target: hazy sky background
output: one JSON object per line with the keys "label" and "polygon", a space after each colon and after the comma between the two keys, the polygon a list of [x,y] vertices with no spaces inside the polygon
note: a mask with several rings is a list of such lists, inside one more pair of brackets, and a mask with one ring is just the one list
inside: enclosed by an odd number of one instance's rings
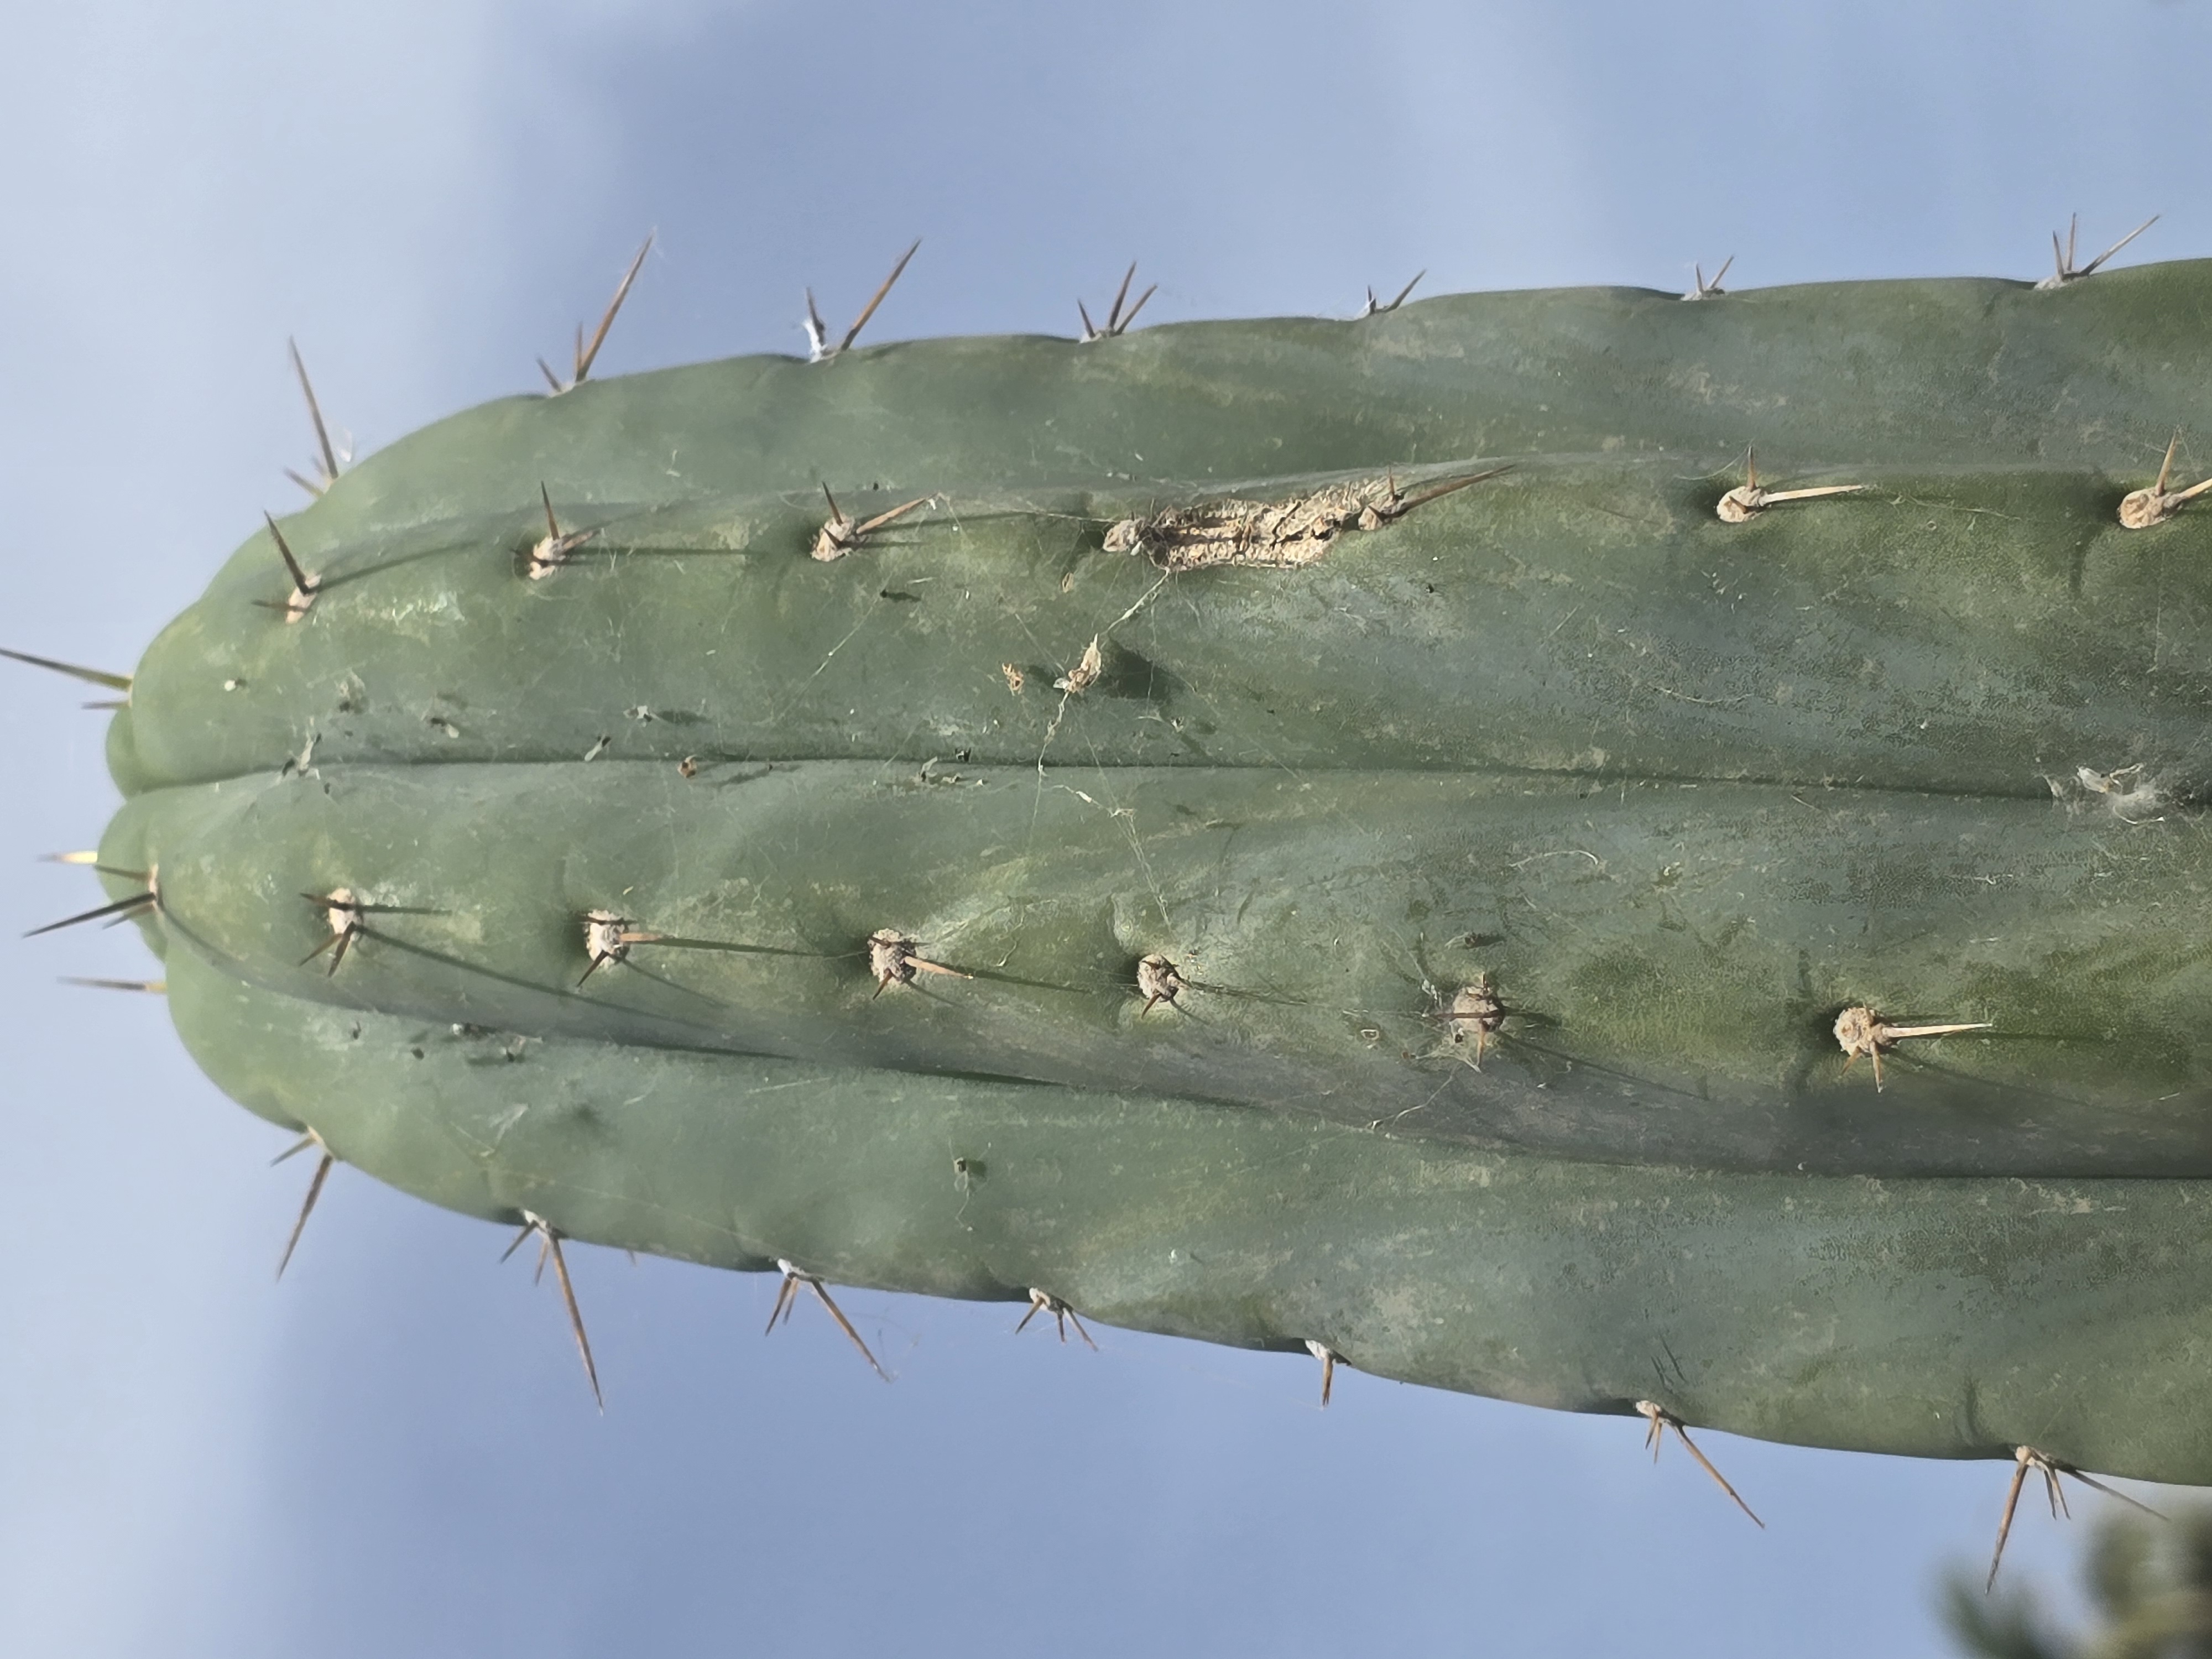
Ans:
{"label": "hazy sky background", "polygon": [[[2079,209],[2091,249],[2163,212],[2122,262],[2212,255],[2208,12],[2193,3],[1534,4],[477,3],[474,2],[0,5],[0,556],[9,579],[0,644],[123,669],[270,507],[293,507],[311,442],[283,349],[297,335],[330,414],[366,452],[458,407],[534,386],[650,228],[659,240],[600,364],[604,374],[737,352],[799,350],[801,286],[842,325],[915,235],[927,240],[868,336],[1074,329],[1079,293],[1098,307],[1131,257],[1160,288],[1145,319],[1351,311],[1426,267],[1422,292],[1574,283],[1680,287],[1733,253],[1732,286],[1917,274],[2043,275],[2051,230]],[[573,1250],[609,1404],[594,1413],[554,1294],[496,1259],[505,1237],[337,1171],[283,1285],[270,1277],[308,1172],[185,1061],[159,1000],[67,989],[54,976],[149,971],[127,931],[0,945],[9,1072],[0,1224],[0,1645],[68,1656],[1098,1653],[1926,1654],[1949,1650],[1929,1612],[1940,1568],[1984,1563],[2008,1472],[1706,1440],[1771,1529],[1754,1530],[1674,1448],[1655,1470],[1633,1420],[1568,1418],[1343,1375],[1324,1416],[1310,1364],[1101,1331],[1103,1355],[1010,1331],[1016,1312],[850,1291],[843,1301],[899,1377],[882,1387],[815,1308],[764,1341],[772,1281]],[[90,880],[31,857],[92,843],[114,799],[77,687],[3,664],[11,779],[0,841],[0,921],[17,932],[96,901]],[[2071,1572],[2071,1539],[2025,1506],[2007,1572]]]}

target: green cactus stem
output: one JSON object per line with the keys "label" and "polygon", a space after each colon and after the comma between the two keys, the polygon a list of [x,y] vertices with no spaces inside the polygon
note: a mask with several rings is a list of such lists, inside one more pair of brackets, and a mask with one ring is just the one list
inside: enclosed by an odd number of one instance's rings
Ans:
{"label": "green cactus stem", "polygon": [[252,537],[125,681],[107,752],[125,799],[97,855],[112,902],[161,953],[183,1040],[223,1088],[320,1152],[307,1207],[339,1164],[538,1240],[599,1386],[562,1245],[587,1241],[783,1277],[778,1314],[817,1296],[874,1364],[830,1284],[1024,1302],[1036,1314],[1310,1355],[1407,1381],[1686,1428],[1931,1456],[1993,1456],[2212,1485],[2212,526],[2174,435],[2212,430],[2212,264],[2182,263],[2061,286],[1917,281],[1674,297],[1614,289],[1396,300],[1359,319],[1125,326],[1120,299],[1086,340],[943,340],[588,380],[597,337],[548,395],[468,410],[325,479],[313,505]]}

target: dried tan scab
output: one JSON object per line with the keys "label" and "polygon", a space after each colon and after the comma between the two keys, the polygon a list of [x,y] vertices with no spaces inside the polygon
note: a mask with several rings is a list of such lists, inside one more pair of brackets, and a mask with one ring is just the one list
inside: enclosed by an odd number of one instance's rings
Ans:
{"label": "dried tan scab", "polygon": [[1709,283],[1704,276],[1701,264],[1693,265],[1694,288],[1680,296],[1684,301],[1697,301],[1725,295],[1727,292],[1721,284],[1732,264],[1735,255],[1730,254]]}
{"label": "dried tan scab", "polygon": [[814,561],[827,562],[839,560],[858,549],[867,536],[914,511],[933,502],[934,496],[918,497],[860,522],[843,514],[825,483],[821,486],[831,515],[821,526],[810,551]]}
{"label": "dried tan scab", "polygon": [[605,909],[593,909],[584,917],[585,947],[587,958],[587,968],[577,982],[580,987],[601,967],[626,962],[633,945],[658,942],[666,937],[662,933],[638,929],[631,920]]}
{"label": "dried tan scab", "polygon": [[700,769],[700,763],[697,756],[684,756],[678,763],[678,775],[688,781],[696,777]]}
{"label": "dried tan scab", "polygon": [[280,610],[288,623],[298,622],[306,616],[314,601],[320,586],[319,577],[307,574],[297,560],[272,515],[264,511],[264,520],[287,571],[294,583],[292,592],[282,605],[268,607]]}
{"label": "dried tan scab", "polygon": [[1022,669],[1014,663],[1009,661],[1000,664],[1000,671],[1011,694],[1019,695],[1026,684],[1026,678]]}
{"label": "dried tan scab", "polygon": [[353,942],[365,932],[365,907],[350,889],[341,886],[326,894],[304,893],[301,896],[311,904],[323,910],[330,935],[301,962],[304,967],[328,951],[332,957],[326,974],[334,976]]}
{"label": "dried tan scab", "polygon": [[1472,1038],[1474,1044],[1474,1063],[1478,1067],[1489,1043],[1502,1028],[1509,1012],[1498,994],[1492,976],[1486,971],[1458,990],[1443,1013],[1449,1040],[1460,1044]]}
{"label": "dried tan scab", "polygon": [[1646,1443],[1656,1464],[1665,1430],[1671,1427],[1690,1454],[1745,1514],[1764,1530],[1764,1522],[1688,1436],[1683,1420],[1676,1414],[1651,1401],[1637,1401],[1634,1409],[1647,1419],[1649,1425]]}
{"label": "dried tan scab", "polygon": [[1117,521],[1104,534],[1104,551],[1140,553],[1164,571],[1180,572],[1223,566],[1292,568],[1311,564],[1322,557],[1339,534],[1349,530],[1376,530],[1421,506],[1504,472],[1502,465],[1442,483],[1408,497],[1399,489],[1394,477],[1334,485],[1277,502],[1229,500],[1176,507]]}
{"label": "dried tan scab", "polygon": [[1990,1571],[1985,1581],[1985,1595],[1993,1589],[2018,1503],[2027,1474],[2033,1469],[2043,1476],[2052,1516],[2070,1518],[2059,1477],[2065,1474],[2160,1520],[2168,1519],[2164,1514],[2069,1465],[2024,1444],[2015,1448],[2015,1468],[2007,1494]]}
{"label": "dried tan scab", "polygon": [[1084,325],[1083,339],[1085,343],[1121,336],[1133,322],[1138,313],[1157,290],[1157,284],[1151,285],[1125,313],[1123,308],[1137,264],[1133,260],[1122,278],[1103,325],[1095,325],[1082,301],[1079,298],[1079,312]]}
{"label": "dried tan scab", "polygon": [[596,529],[564,532],[559,526],[546,487],[541,480],[541,496],[548,532],[533,544],[526,557],[526,574],[530,580],[541,580],[568,562],[572,554],[597,535]]}
{"label": "dried tan scab", "polygon": [[1054,681],[1054,689],[1071,695],[1082,695],[1096,684],[1103,674],[1104,664],[1101,637],[1095,635],[1084,651],[1076,666]]}
{"label": "dried tan scab", "polygon": [[1173,1006],[1188,984],[1172,961],[1164,954],[1152,953],[1140,959],[1137,965],[1136,985],[1138,993],[1146,1000],[1139,1015],[1149,1014],[1154,1006],[1163,1004]]}
{"label": "dried tan scab", "polygon": [[1776,504],[1858,492],[1866,487],[1859,483],[1814,487],[1781,491],[1769,491],[1759,485],[1754,451],[1747,454],[1746,483],[1726,492],[1717,505],[1717,514],[1725,522],[1740,525]]}
{"label": "dried tan scab", "polygon": [[2134,490],[2124,497],[2118,510],[2120,525],[2130,529],[2148,528],[2165,521],[2187,502],[2212,490],[2212,477],[2179,491],[2169,491],[2168,485],[2179,436],[2177,433],[2169,443],[2155,483],[2148,489]]}
{"label": "dried tan scab", "polygon": [[911,985],[921,972],[968,979],[973,975],[920,957],[918,942],[888,929],[881,929],[868,936],[869,969],[877,981],[877,996],[891,984]]}
{"label": "dried tan scab", "polygon": [[2055,267],[2053,274],[2036,283],[2038,291],[2055,290],[2093,274],[2111,258],[2157,222],[2160,216],[2154,215],[2085,265],[2077,267],[2075,263],[2078,230],[2078,214],[2070,216],[2068,235],[2063,247],[2055,230],[2052,234]]}
{"label": "dried tan scab", "polygon": [[1340,1358],[1336,1352],[1318,1340],[1305,1339],[1304,1346],[1322,1364],[1321,1406],[1325,1409],[1330,1402],[1333,1388],[1334,1371]]}
{"label": "dried tan scab", "polygon": [[876,1358],[861,1336],[829,1294],[821,1277],[804,1271],[787,1260],[779,1259],[776,1265],[784,1276],[764,1334],[774,1331],[780,1318],[787,1322],[801,1285],[811,1290],[880,1378],[889,1383],[892,1378]]}
{"label": "dried tan scab", "polygon": [[1881,1055],[1903,1040],[1936,1036],[1993,1029],[1990,1022],[1964,1023],[1909,1026],[1894,1025],[1887,1023],[1869,1006],[1857,1005],[1843,1010],[1834,1023],[1833,1034],[1846,1055],[1845,1070],[1863,1054],[1872,1060],[1877,1091],[1882,1087]]}
{"label": "dried tan scab", "polygon": [[539,1239],[539,1251],[532,1283],[540,1282],[550,1255],[578,1349],[598,1408],[604,1413],[604,1399],[580,1310],[561,1247],[562,1235],[544,1218],[526,1209],[521,1211],[524,1225],[500,1259],[504,1261],[534,1233]]}
{"label": "dried tan scab", "polygon": [[2093,800],[2100,801],[2118,820],[2131,826],[2157,821],[2160,811],[2170,799],[2166,785],[2158,776],[2148,775],[2144,763],[2139,763],[2110,771],[2101,771],[2087,765],[2078,765],[2071,779],[2045,778],[2056,799],[2076,805]]}
{"label": "dried tan scab", "polygon": [[584,342],[580,323],[577,329],[571,379],[563,383],[541,356],[537,362],[553,396],[562,395],[584,382],[653,243],[654,235],[649,233],[623,275],[588,344]]}
{"label": "dried tan scab", "polygon": [[810,342],[810,361],[818,362],[832,360],[849,349],[892,288],[921,244],[918,237],[902,257],[836,346],[830,345],[826,330],[810,288],[805,294],[807,314],[803,323]]}
{"label": "dried tan scab", "polygon": [[1057,1326],[1061,1344],[1066,1343],[1066,1326],[1073,1322],[1079,1336],[1097,1352],[1097,1347],[1072,1307],[1065,1301],[1042,1289],[1032,1287],[1028,1291],[1031,1304],[1014,1329],[1018,1334],[1039,1312],[1053,1316]]}

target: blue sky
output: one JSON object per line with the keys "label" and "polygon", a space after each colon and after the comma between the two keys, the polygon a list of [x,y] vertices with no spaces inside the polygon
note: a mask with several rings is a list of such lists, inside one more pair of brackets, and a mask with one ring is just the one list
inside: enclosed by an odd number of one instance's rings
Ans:
{"label": "blue sky", "polygon": [[[531,386],[651,228],[659,238],[599,372],[801,345],[801,287],[842,322],[915,235],[927,240],[869,337],[1073,328],[1134,257],[1159,288],[1146,319],[1350,311],[1425,267],[1422,292],[1591,282],[1679,288],[1733,253],[1732,286],[1914,274],[2043,275],[2051,229],[2078,209],[2093,248],[2162,213],[2123,260],[2212,256],[2203,3],[1711,5],[621,3],[382,0],[374,7],[79,0],[0,13],[7,259],[0,264],[0,548],[11,595],[0,644],[121,668],[196,592],[310,454],[283,341],[298,337],[331,416],[365,453],[452,409]],[[1569,1419],[1346,1376],[1324,1416],[1310,1364],[1101,1331],[1103,1355],[1011,1332],[1012,1312],[852,1292],[845,1304],[900,1376],[884,1389],[814,1309],[764,1341],[772,1284],[580,1249],[574,1255],[610,1405],[593,1413],[556,1304],[493,1233],[337,1172],[283,1285],[270,1276],[307,1172],[184,1060],[158,1000],[67,989],[54,976],[143,972],[127,935],[83,932],[0,949],[11,1070],[0,1225],[0,1632],[14,1651],[81,1655],[814,1653],[1420,1650],[1917,1655],[1948,1650],[1929,1612],[1938,1569],[1984,1559],[2007,1472],[1708,1441],[1770,1528],[1758,1533],[1674,1449],[1655,1471],[1632,1421]],[[18,931],[91,902],[84,878],[30,860],[93,842],[113,799],[74,687],[21,672],[0,709],[19,785],[0,811],[1,908]],[[2060,1529],[2025,1513],[2007,1571],[2054,1575],[2072,1559]]]}

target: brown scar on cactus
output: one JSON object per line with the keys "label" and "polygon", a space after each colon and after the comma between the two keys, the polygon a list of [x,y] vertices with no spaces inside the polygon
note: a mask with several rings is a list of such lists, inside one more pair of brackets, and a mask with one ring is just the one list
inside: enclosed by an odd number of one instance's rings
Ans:
{"label": "brown scar on cactus", "polygon": [[1094,324],[1081,300],[1078,300],[1079,312],[1084,325],[1083,343],[1121,336],[1133,322],[1138,313],[1157,290],[1158,283],[1152,284],[1124,313],[1123,308],[1138,262],[1133,261],[1125,273],[1110,307],[1106,322],[1103,327]]}
{"label": "brown scar on cactus", "polygon": [[1634,1409],[1649,1421],[1646,1443],[1656,1463],[1665,1430],[1671,1427],[1690,1454],[1748,1518],[1764,1531],[1765,1523],[1689,1437],[1682,1418],[1650,1400],[1637,1401]]}
{"label": "brown scar on cactus", "polygon": [[919,249],[921,239],[917,238],[903,254],[835,347],[829,345],[826,328],[819,314],[811,288],[805,291],[807,313],[804,325],[810,343],[810,362],[830,362],[849,349]]}
{"label": "brown scar on cactus", "polygon": [[2062,247],[2057,233],[2052,232],[2055,271],[2033,285],[2039,292],[2054,290],[2094,274],[2107,260],[2157,222],[2160,215],[2154,215],[2083,266],[2074,264],[2078,232],[2078,214],[2071,216],[2066,240]]}
{"label": "brown scar on cactus", "polygon": [[1104,664],[1101,636],[1095,635],[1082,653],[1077,665],[1054,681],[1054,689],[1071,696],[1083,695],[1096,684],[1103,674]]}
{"label": "brown scar on cactus", "polygon": [[1767,490],[1759,484],[1754,448],[1747,453],[1746,483],[1723,494],[1716,508],[1717,517],[1730,524],[1741,524],[1772,506],[1782,503],[1858,492],[1867,487],[1857,483],[1814,487],[1780,491]]}
{"label": "brown scar on cactus", "polygon": [[1840,1012],[1834,1023],[1833,1034],[1846,1056],[1844,1069],[1847,1071],[1862,1054],[1871,1059],[1878,1092],[1882,1087],[1881,1056],[1899,1042],[1908,1039],[1933,1037],[1993,1029],[1990,1022],[1960,1023],[1908,1026],[1890,1024],[1870,1006],[1856,1004]]}
{"label": "brown scar on cactus", "polygon": [[281,1281],[336,1161],[335,1155],[315,1130],[310,1129],[301,1139],[271,1161],[271,1167],[283,1164],[303,1151],[317,1149],[320,1155],[274,1277]]}
{"label": "brown scar on cactus", "polygon": [[655,233],[649,233],[626,270],[588,345],[584,342],[581,325],[578,324],[571,379],[563,384],[542,356],[537,362],[553,396],[560,396],[584,382],[653,243]]}
{"label": "brown scar on cactus", "polygon": [[539,580],[568,561],[572,554],[599,534],[595,528],[563,532],[550,501],[550,492],[541,480],[541,496],[548,532],[532,546],[526,556],[525,568],[528,580]]}
{"label": "brown scar on cactus", "polygon": [[1019,695],[1026,684],[1026,678],[1022,668],[1010,660],[1000,664],[1000,671],[1006,682],[1010,694]]}
{"label": "brown scar on cactus", "polygon": [[605,909],[593,909],[584,917],[584,934],[587,966],[577,982],[579,988],[601,967],[625,963],[634,945],[659,942],[666,936],[659,933],[638,929],[631,920]]}
{"label": "brown scar on cactus", "polygon": [[1146,999],[1139,1016],[1148,1015],[1157,1005],[1176,1006],[1177,998],[1188,985],[1172,960],[1157,951],[1142,957],[1136,966],[1136,993]]}
{"label": "brown scar on cactus", "polygon": [[867,939],[870,972],[877,981],[876,997],[892,984],[912,985],[921,972],[972,980],[973,975],[921,957],[918,942],[890,929],[878,929]]}
{"label": "brown scar on cactus", "polygon": [[1325,1410],[1329,1404],[1333,1389],[1334,1372],[1340,1357],[1330,1347],[1316,1339],[1304,1339],[1304,1347],[1322,1364],[1322,1377],[1320,1403]]}
{"label": "brown scar on cactus", "polygon": [[1709,282],[1704,276],[1701,264],[1693,265],[1694,284],[1693,289],[1680,297],[1686,301],[1697,301],[1725,295],[1727,291],[1722,284],[1735,257],[1731,253]]}
{"label": "brown scar on cactus", "polygon": [[1485,970],[1456,991],[1450,1003],[1433,1017],[1443,1023],[1449,1042],[1461,1045],[1471,1036],[1475,1043],[1473,1064],[1477,1070],[1488,1046],[1500,1030],[1510,1012],[1498,994],[1492,975]]}
{"label": "brown scar on cactus", "polygon": [[160,899],[157,869],[150,867],[143,872],[96,866],[102,872],[115,875],[120,878],[144,881],[147,891],[122,898],[27,931],[22,937],[35,937],[88,921],[106,919],[111,924],[127,920],[147,909],[159,909]]}
{"label": "brown scar on cactus", "polygon": [[778,1258],[777,1266],[783,1277],[764,1334],[774,1332],[780,1317],[787,1324],[801,1285],[811,1290],[880,1378],[888,1383],[892,1380],[847,1316],[830,1297],[821,1277],[801,1269],[788,1260]]}
{"label": "brown scar on cactus", "polygon": [[812,560],[825,562],[839,560],[858,549],[867,536],[917,509],[933,503],[936,498],[932,495],[912,500],[860,522],[842,513],[825,482],[821,487],[831,514],[818,532],[810,552]]}
{"label": "brown scar on cactus", "polygon": [[1040,1288],[1030,1287],[1028,1291],[1031,1304],[1014,1329],[1018,1335],[1039,1312],[1053,1316],[1058,1328],[1060,1340],[1064,1345],[1066,1340],[1066,1327],[1072,1322],[1079,1337],[1096,1352],[1099,1346],[1090,1335],[1074,1310],[1066,1301]]}
{"label": "brown scar on cactus", "polygon": [[561,1235],[548,1220],[527,1209],[522,1209],[523,1225],[500,1259],[504,1263],[534,1232],[541,1242],[532,1284],[540,1283],[550,1255],[576,1344],[597,1407],[604,1415],[604,1398],[577,1298],[561,1247]]}
{"label": "brown scar on cactus", "polygon": [[1370,317],[1392,313],[1400,308],[1425,274],[1425,267],[1405,284],[1389,302],[1380,302],[1371,285],[1367,289],[1364,306],[1355,320],[1363,320]]}
{"label": "brown scar on cactus", "polygon": [[2170,1519],[2163,1513],[2082,1472],[2079,1468],[2022,1444],[2014,1452],[2015,1467],[2006,1498],[1991,1564],[1985,1583],[1985,1595],[1992,1591],[2025,1480],[2031,1468],[2043,1475],[2052,1518],[2070,1517],[2059,1477],[2067,1475],[2161,1521]]}
{"label": "brown scar on cactus", "polygon": [[1430,502],[1510,471],[1503,465],[1449,480],[1409,497],[1400,491],[1392,474],[1381,480],[1337,484],[1278,501],[1228,500],[1176,507],[1116,521],[1104,532],[1103,551],[1141,554],[1157,567],[1171,574],[1221,566],[1293,568],[1312,564],[1324,555],[1340,533],[1350,530],[1374,531]]}
{"label": "brown scar on cactus", "polygon": [[2189,501],[2212,490],[2212,477],[2179,491],[2169,491],[2167,487],[2179,442],[2179,432],[2169,441],[2156,481],[2149,488],[2131,491],[2123,498],[2118,509],[2118,520],[2124,528],[2143,529],[2163,522]]}
{"label": "brown scar on cactus", "polygon": [[264,512],[264,519],[281,559],[293,582],[292,592],[282,602],[257,599],[251,602],[263,608],[281,611],[286,623],[297,623],[307,614],[320,590],[320,577],[307,573],[297,560],[272,514]]}

